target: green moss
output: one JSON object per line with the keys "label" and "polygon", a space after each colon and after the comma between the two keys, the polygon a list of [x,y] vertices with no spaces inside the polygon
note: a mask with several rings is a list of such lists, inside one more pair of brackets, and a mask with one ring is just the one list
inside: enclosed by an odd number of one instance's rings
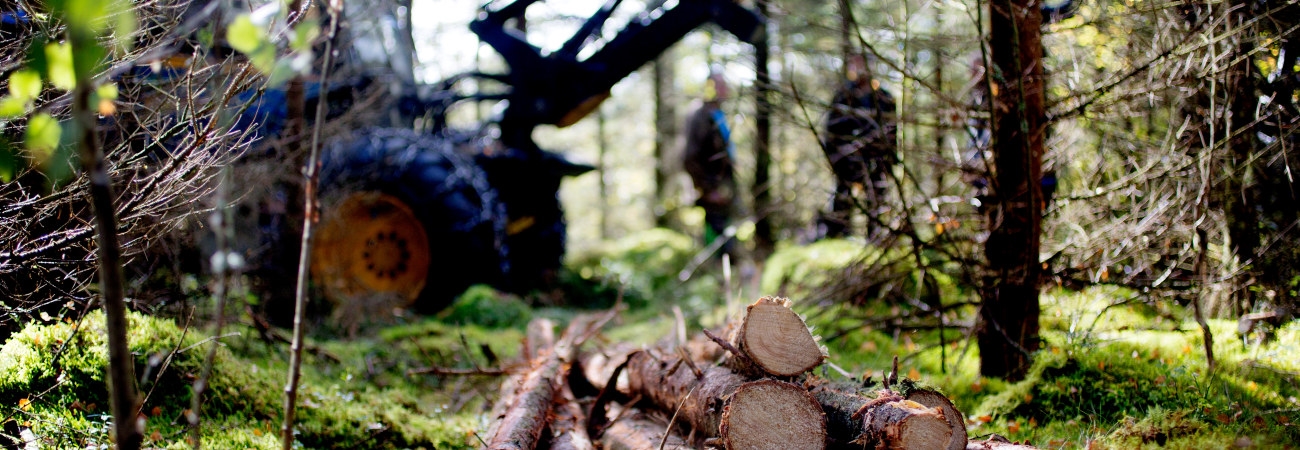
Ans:
{"label": "green moss", "polygon": [[533,315],[532,309],[519,297],[498,291],[487,285],[475,285],[466,290],[452,305],[437,316],[445,322],[456,324],[474,324],[490,328],[524,327]]}
{"label": "green moss", "polygon": [[[49,444],[58,447],[106,442],[109,428],[107,410],[109,404],[105,376],[108,361],[105,322],[102,314],[92,314],[78,327],[71,323],[62,322],[45,325],[30,325],[11,337],[0,350],[0,404],[12,405],[27,401],[27,414],[21,422]],[[184,330],[168,320],[131,312],[128,317],[130,351],[135,357],[135,374],[143,380],[139,387],[149,429],[159,433],[159,440],[166,436],[182,437],[183,414],[190,406],[192,382],[202,370],[207,347],[200,344],[203,336]],[[204,410],[204,418],[221,424],[222,418],[237,417],[241,420],[266,420],[278,415],[277,381],[268,371],[240,365],[226,348],[217,352]]]}
{"label": "green moss", "polygon": [[1190,319],[1190,313],[1171,301],[1147,302],[1122,288],[1098,287],[1079,292],[1053,291],[1042,297],[1042,348],[1025,380],[1013,383],[979,376],[979,354],[973,342],[949,329],[941,351],[936,331],[906,331],[894,334],[861,326],[862,319],[891,313],[878,305],[847,306],[839,303],[818,304],[805,310],[822,329],[841,329],[859,322],[852,332],[827,342],[831,361],[854,375],[869,374],[879,381],[894,355],[900,355],[900,376],[915,375],[923,382],[938,386],[967,414],[971,437],[997,433],[1015,440],[1027,440],[1043,448],[1158,448],[1162,440],[1167,449],[1228,448],[1245,438],[1258,448],[1273,448],[1300,441],[1300,428],[1286,424],[1300,405],[1300,386],[1296,382],[1300,322],[1280,327],[1272,341],[1244,340],[1235,333],[1236,322],[1210,319],[1218,370],[1207,372],[1200,327]]}
{"label": "green moss", "polygon": [[778,293],[785,296],[806,297],[805,293],[823,286],[834,284],[845,278],[845,270],[866,259],[879,257],[879,251],[872,251],[861,243],[840,239],[826,239],[804,246],[790,246],[777,251],[767,260],[761,280],[761,290],[766,293]]}
{"label": "green moss", "polygon": [[[633,306],[643,306],[653,299],[679,299],[689,295],[691,291],[678,280],[679,273],[686,268],[699,249],[694,239],[689,236],[667,229],[658,228],[633,233],[619,240],[604,244],[593,250],[571,256],[566,264],[572,277],[570,285],[589,284],[578,289],[569,289],[574,294],[601,294],[603,299],[575,299],[577,304],[599,306],[612,304],[611,294],[616,295],[621,286],[625,302]],[[605,286],[600,290],[590,285]]]}
{"label": "green moss", "polygon": [[[975,292],[958,284],[953,276],[963,270],[958,264],[936,264],[932,261],[947,260],[923,249],[920,256],[905,248],[881,249],[859,241],[842,239],[826,239],[804,246],[791,246],[780,249],[767,261],[760,282],[763,295],[778,295],[795,299],[804,307],[815,306],[816,310],[800,310],[811,315],[823,309],[851,306],[859,313],[841,317],[897,315],[899,307],[910,310],[914,304],[941,302],[947,304],[974,299]],[[832,329],[839,329],[835,323],[822,323]],[[928,267],[924,272],[917,267]]]}
{"label": "green moss", "polygon": [[[1054,447],[1070,442],[1082,446],[1091,441],[1104,448],[1225,448],[1243,438],[1265,447],[1298,440],[1300,433],[1294,426],[1282,425],[1276,413],[1300,406],[1293,398],[1300,394],[1293,374],[1284,362],[1294,349],[1283,340],[1248,348],[1235,333],[1235,322],[1210,320],[1218,371],[1207,371],[1200,327],[1186,318],[1185,311],[1158,304],[1126,303],[1127,291],[1101,288],[1074,294],[1056,292],[1044,298],[1044,344],[1025,380],[1010,384],[987,383],[970,416],[975,419],[972,434],[998,433]],[[957,386],[956,396],[970,397]]]}
{"label": "green moss", "polygon": [[[454,327],[430,319],[414,324],[391,328],[384,335],[350,342],[315,342],[308,344],[334,355],[339,363],[308,355],[300,387],[297,441],[307,448],[471,448],[473,431],[481,429],[483,401],[465,403],[457,414],[444,413],[451,398],[439,389],[442,380],[405,376],[406,369],[433,363],[453,366],[460,355],[445,355],[450,361],[429,361],[427,353],[462,347],[462,334],[478,364],[486,364],[483,347],[476,345],[497,338],[489,346],[508,356],[518,347],[520,332],[513,330],[496,331],[478,327]],[[30,324],[0,347],[0,405],[20,405],[6,428],[30,428],[48,448],[76,448],[107,444],[111,425],[103,376],[107,362],[102,315],[91,315],[75,333],[72,323]],[[252,331],[233,327],[238,334],[221,339],[227,346],[219,347],[202,414],[201,438],[206,449],[278,448],[283,386],[287,372],[285,348],[263,344]],[[141,386],[148,447],[190,448],[185,411],[189,408],[192,382],[202,369],[208,340],[195,330],[186,331],[168,319],[131,313],[129,340],[136,359],[136,374],[147,380]],[[56,362],[52,356],[67,342]]]}

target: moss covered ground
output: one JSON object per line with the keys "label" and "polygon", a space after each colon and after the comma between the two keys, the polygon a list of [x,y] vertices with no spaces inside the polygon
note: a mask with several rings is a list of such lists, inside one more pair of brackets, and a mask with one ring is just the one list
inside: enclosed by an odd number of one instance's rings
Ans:
{"label": "moss covered ground", "polygon": [[[852,302],[835,302],[835,292],[816,288],[839,281],[846,264],[884,257],[842,240],[778,251],[761,277],[762,290],[789,294],[824,340],[835,366],[818,369],[818,376],[881,379],[893,356],[900,356],[900,375],[942,389],[966,413],[972,438],[994,433],[1047,448],[1297,448],[1300,414],[1300,321],[1278,328],[1270,338],[1237,335],[1235,322],[1211,320],[1218,369],[1208,371],[1199,329],[1178,302],[1151,300],[1120,288],[1096,287],[1080,292],[1057,290],[1043,296],[1043,345],[1026,380],[1013,383],[978,376],[978,350],[959,325],[971,322],[971,307],[952,308],[944,334],[922,327],[899,331],[861,318],[907,312],[896,296],[917,289],[905,260],[893,260],[898,285]],[[476,448],[487,425],[486,410],[499,393],[496,377],[410,374],[409,370],[432,366],[466,369],[508,366],[519,350],[525,324],[534,317],[548,317],[561,324],[581,310],[546,306],[477,286],[436,317],[402,316],[350,336],[313,332],[302,383],[297,441],[300,448]],[[186,326],[187,318],[132,313],[130,339],[144,400],[142,409],[150,448],[190,448],[188,421],[192,387],[211,343],[219,344],[199,434],[205,448],[277,448],[288,356],[286,344],[264,340],[255,329],[237,324],[215,339],[201,325]],[[107,359],[102,316],[93,313],[80,321],[55,317],[29,325],[0,346],[0,416],[5,436],[36,435],[47,448],[104,448],[111,430],[103,375]],[[572,258],[562,282],[569,300],[595,308],[611,305],[620,292],[631,308],[605,332],[607,341],[650,343],[669,333],[677,305],[693,330],[725,320],[719,274],[707,270],[681,282],[680,268],[698,250],[690,238],[659,230]],[[937,273],[938,290],[945,302],[967,301],[970,294]]]}

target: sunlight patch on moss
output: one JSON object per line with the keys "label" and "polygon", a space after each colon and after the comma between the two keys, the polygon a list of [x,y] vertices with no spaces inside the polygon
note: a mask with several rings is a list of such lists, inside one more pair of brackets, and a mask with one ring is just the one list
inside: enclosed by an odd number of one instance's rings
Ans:
{"label": "sunlight patch on moss", "polygon": [[474,324],[489,328],[524,327],[533,316],[533,312],[529,305],[517,296],[499,291],[487,285],[474,285],[461,294],[453,304],[436,316],[444,322],[455,324]]}
{"label": "sunlight patch on moss", "polygon": [[807,297],[810,290],[830,284],[831,280],[841,279],[846,268],[872,254],[872,250],[862,243],[844,239],[826,239],[804,246],[793,246],[784,248],[776,252],[767,260],[760,284],[762,292],[790,297]]}
{"label": "sunlight patch on moss", "polygon": [[[309,346],[320,348],[339,359],[337,363],[308,354],[300,390],[298,441],[308,448],[473,448],[473,431],[480,429],[483,400],[459,397],[458,413],[445,413],[452,397],[436,388],[441,380],[418,376],[408,378],[404,371],[422,362],[427,352],[462,347],[461,334],[470,343],[487,343],[504,358],[517,352],[521,333],[513,329],[491,330],[476,326],[458,327],[429,320],[390,328],[380,335],[351,341],[310,341]],[[10,426],[29,428],[50,448],[77,448],[107,443],[111,427],[103,375],[107,363],[102,314],[92,314],[73,335],[73,324],[30,325],[12,336],[0,350],[0,404],[26,406]],[[285,348],[236,335],[222,339],[227,345],[219,348],[202,415],[202,440],[206,449],[278,448],[282,387],[286,377]],[[148,395],[141,412],[147,417],[146,444],[158,448],[191,448],[184,412],[190,406],[191,383],[202,367],[206,336],[194,329],[187,332],[168,319],[129,313],[131,350],[137,357],[138,375],[146,379],[140,391]],[[65,339],[69,342],[55,365],[49,362]],[[229,329],[250,337],[256,334],[237,325]],[[470,348],[482,359],[481,347]],[[229,352],[237,347],[241,357]]]}

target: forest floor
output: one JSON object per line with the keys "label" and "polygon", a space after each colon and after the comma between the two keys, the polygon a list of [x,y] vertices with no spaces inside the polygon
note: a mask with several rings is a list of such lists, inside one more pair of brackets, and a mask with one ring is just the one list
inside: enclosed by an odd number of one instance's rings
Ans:
{"label": "forest floor", "polygon": [[[1150,302],[1124,289],[1102,286],[1080,291],[1052,290],[1043,297],[1043,348],[1025,381],[1011,383],[978,375],[978,349],[957,325],[969,322],[973,311],[955,311],[941,339],[939,330],[892,330],[887,326],[862,326],[864,315],[898,313],[898,305],[849,305],[819,297],[816,291],[797,287],[802,280],[822,284],[841,262],[861,257],[861,245],[834,241],[780,251],[768,264],[760,289],[788,294],[829,348],[830,362],[855,377],[881,378],[895,355],[900,358],[900,376],[941,388],[965,414],[972,439],[994,433],[1043,448],[1296,448],[1300,438],[1300,321],[1281,326],[1268,338],[1238,335],[1235,321],[1210,320],[1218,369],[1208,372],[1199,329],[1188,312],[1168,301]],[[514,368],[528,321],[545,316],[561,326],[581,310],[568,307],[535,307],[518,298],[475,286],[449,309],[433,317],[406,315],[362,326],[354,337],[325,324],[312,334],[301,390],[296,442],[303,448],[477,448],[501,380],[491,370]],[[282,395],[287,373],[288,345],[264,338],[247,323],[230,326],[216,340],[194,315],[132,313],[130,339],[144,396],[143,414],[150,448],[190,448],[190,392],[212,341],[220,343],[198,434],[207,448],[278,448]],[[106,362],[102,315],[92,313],[79,323],[70,315],[31,325],[8,339],[0,350],[0,434],[38,438],[47,448],[105,448],[111,428],[103,379]],[[720,325],[727,317],[718,274],[703,271],[684,283],[675,280],[693,248],[689,237],[656,231],[571,260],[564,295],[593,309],[609,305],[619,293],[612,286],[578,280],[619,280],[628,308],[589,346],[620,342],[649,344],[672,333],[676,305],[691,331]],[[433,367],[483,373],[466,375],[437,375],[417,372]],[[823,366],[815,375],[842,380],[842,373]],[[747,303],[758,296],[742,292],[735,301]]]}

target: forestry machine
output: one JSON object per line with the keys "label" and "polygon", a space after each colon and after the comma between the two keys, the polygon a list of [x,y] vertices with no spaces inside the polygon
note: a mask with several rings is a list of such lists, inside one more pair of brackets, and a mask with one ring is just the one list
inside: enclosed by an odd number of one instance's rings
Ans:
{"label": "forestry machine", "polygon": [[[528,42],[524,34],[506,25],[538,0],[519,0],[486,7],[468,27],[502,56],[510,69],[500,74],[472,72],[455,76],[434,85],[404,85],[397,106],[404,119],[354,133],[323,149],[321,172],[321,216],[312,251],[312,276],[341,314],[360,314],[392,307],[411,307],[424,312],[439,311],[472,284],[485,283],[509,292],[524,293],[544,287],[553,279],[564,254],[565,225],[557,194],[561,179],[593,169],[537,147],[531,132],[539,125],[567,126],[587,115],[609,96],[611,87],[696,28],[711,21],[751,45],[764,34],[764,18],[732,0],[681,0],[653,3],[600,46],[603,26],[623,0],[608,0],[560,49],[547,53]],[[502,101],[508,103],[493,122],[498,133],[448,129],[446,111],[459,101]],[[497,92],[457,93],[456,83],[470,78],[495,80],[504,88]],[[418,116],[432,130],[412,132]],[[589,56],[580,57],[588,47],[597,47]]]}

